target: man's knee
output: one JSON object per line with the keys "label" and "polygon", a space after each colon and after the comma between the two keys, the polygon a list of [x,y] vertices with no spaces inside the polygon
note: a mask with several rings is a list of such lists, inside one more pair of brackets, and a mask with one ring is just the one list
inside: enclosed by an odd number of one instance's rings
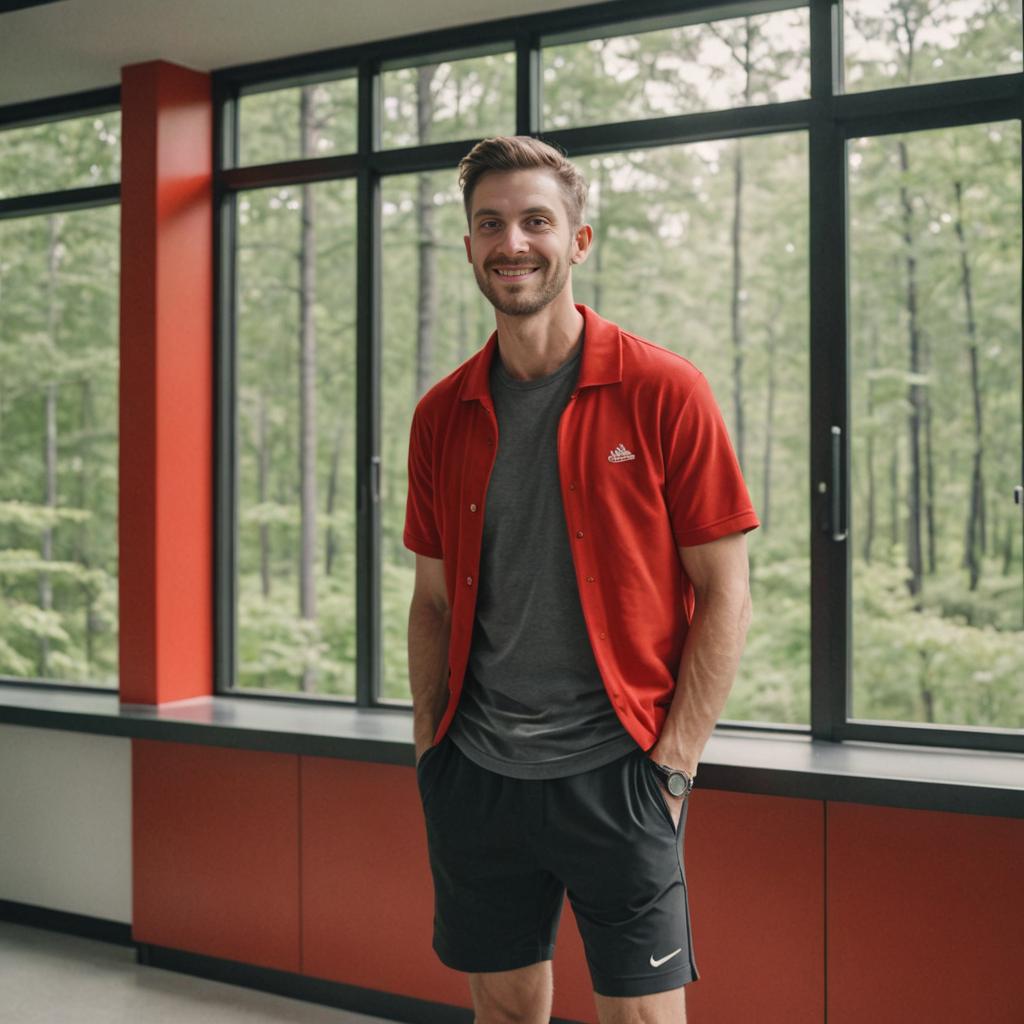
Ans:
{"label": "man's knee", "polygon": [[550,960],[512,971],[471,974],[469,978],[475,1013],[475,1024],[547,1024],[550,1018],[552,998],[552,977]]}
{"label": "man's knee", "polygon": [[681,987],[676,989],[640,997],[606,997],[595,993],[595,1000],[600,1024],[686,1024],[685,988]]}

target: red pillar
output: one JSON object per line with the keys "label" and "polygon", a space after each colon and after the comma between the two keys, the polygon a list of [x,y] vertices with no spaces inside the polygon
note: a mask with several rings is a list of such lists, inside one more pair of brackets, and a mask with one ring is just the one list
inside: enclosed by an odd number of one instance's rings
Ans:
{"label": "red pillar", "polygon": [[160,60],[122,68],[122,155],[121,206],[119,538],[120,696],[123,703],[156,704],[213,693],[212,620],[212,449],[213,445],[212,374],[212,110],[210,76]]}

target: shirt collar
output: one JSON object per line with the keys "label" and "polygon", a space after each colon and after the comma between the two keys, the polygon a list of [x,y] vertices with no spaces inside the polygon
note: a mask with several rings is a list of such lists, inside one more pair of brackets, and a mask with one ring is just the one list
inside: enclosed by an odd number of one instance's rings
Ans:
{"label": "shirt collar", "polygon": [[[620,382],[622,378],[622,341],[620,329],[617,325],[601,317],[586,305],[576,303],[576,308],[584,316],[585,332],[583,351],[577,383],[577,388]],[[497,345],[497,331],[491,334],[483,348],[470,358],[460,390],[460,398],[464,401],[477,400],[490,401],[489,373]]]}

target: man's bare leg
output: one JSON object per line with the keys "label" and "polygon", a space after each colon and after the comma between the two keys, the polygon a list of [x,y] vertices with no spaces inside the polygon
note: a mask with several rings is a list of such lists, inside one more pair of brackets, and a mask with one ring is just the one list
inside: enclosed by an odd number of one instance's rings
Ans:
{"label": "man's bare leg", "polygon": [[469,974],[469,981],[475,1012],[475,1024],[548,1024],[551,1015],[553,988],[551,961],[543,961],[526,967],[508,971]]}
{"label": "man's bare leg", "polygon": [[673,990],[637,997],[609,997],[595,994],[595,998],[600,1024],[686,1024],[685,997],[685,986]]}

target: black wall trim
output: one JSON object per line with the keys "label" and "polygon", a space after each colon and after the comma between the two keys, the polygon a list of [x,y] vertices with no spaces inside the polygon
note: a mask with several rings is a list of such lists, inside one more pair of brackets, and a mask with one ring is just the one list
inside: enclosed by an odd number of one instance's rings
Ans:
{"label": "black wall trim", "polygon": [[[144,943],[137,945],[139,963],[293,998],[412,1024],[472,1024],[473,1012],[469,1009],[325,980],[295,973],[260,967]],[[552,1018],[552,1024],[578,1024],[564,1019]]]}
{"label": "black wall trim", "polygon": [[134,946],[130,924],[7,900],[0,900],[0,920],[99,940],[122,946]]}

